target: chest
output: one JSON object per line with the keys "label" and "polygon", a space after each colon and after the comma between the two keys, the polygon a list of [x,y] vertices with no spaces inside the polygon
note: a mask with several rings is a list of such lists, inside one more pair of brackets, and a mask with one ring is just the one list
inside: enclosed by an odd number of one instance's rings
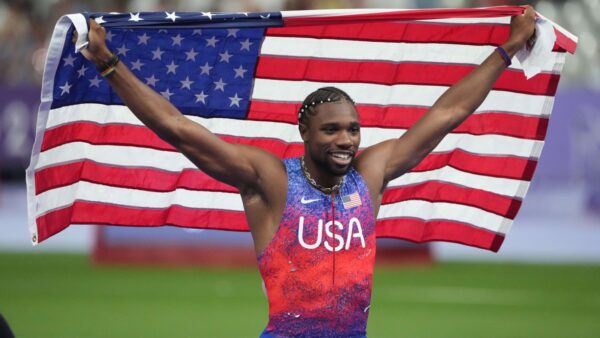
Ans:
{"label": "chest", "polygon": [[279,238],[288,249],[307,250],[325,250],[331,252],[337,252],[342,251],[346,252],[367,250],[374,238],[374,218],[372,209],[367,200],[369,196],[357,190],[347,189],[352,192],[343,191],[338,194],[327,195],[303,192],[299,194],[287,204],[280,226],[287,230],[281,233],[286,238]]}

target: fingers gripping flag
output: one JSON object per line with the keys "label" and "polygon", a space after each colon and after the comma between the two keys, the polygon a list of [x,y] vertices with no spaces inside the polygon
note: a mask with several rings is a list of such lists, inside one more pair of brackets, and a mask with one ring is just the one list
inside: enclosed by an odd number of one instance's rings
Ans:
{"label": "fingers gripping flag", "polygon": [[[228,141],[262,147],[282,158],[302,155],[303,145],[296,126],[297,112],[304,97],[319,87],[333,85],[345,90],[355,99],[362,123],[362,148],[402,135],[446,89],[478,65],[508,37],[510,16],[522,12],[518,6],[498,8],[394,11],[384,10],[355,10],[266,13],[162,13],[92,14],[107,30],[107,44],[136,75],[186,115]],[[144,126],[129,110],[90,63],[73,49],[71,21],[61,19],[55,29],[46,63],[37,128],[37,136],[27,174],[28,184],[29,225],[33,242],[37,244],[73,224],[99,224],[130,226],[172,226],[248,231],[239,194],[236,189],[212,179]],[[557,38],[550,59],[539,74],[527,81],[518,62],[504,71],[491,93],[475,113],[447,137],[412,171],[389,183],[378,217],[377,235],[417,241],[444,240],[498,251],[524,198],[542,148],[555,93],[567,50],[574,53],[576,38],[555,25]]]}

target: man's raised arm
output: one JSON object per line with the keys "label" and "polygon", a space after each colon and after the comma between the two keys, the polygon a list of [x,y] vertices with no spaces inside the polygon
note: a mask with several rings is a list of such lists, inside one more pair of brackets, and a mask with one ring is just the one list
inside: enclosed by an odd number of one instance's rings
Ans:
{"label": "man's raised arm", "polygon": [[[131,72],[123,62],[117,62],[115,70],[105,77],[113,89],[136,116],[160,137],[178,149],[197,166],[211,176],[221,181],[234,186],[242,190],[249,185],[259,184],[261,168],[265,168],[269,171],[277,170],[282,165],[277,165],[279,159],[273,155],[261,149],[229,143],[222,140],[204,127],[192,121],[179,112],[172,104],[141,81]],[[114,54],[107,47],[105,41],[105,29],[91,19],[88,37],[89,43],[88,48],[81,50],[85,57],[96,65],[100,69],[104,68],[110,61]],[[274,172],[262,173],[271,177]]]}
{"label": "man's raised arm", "polygon": [[385,141],[366,149],[357,160],[357,168],[366,178],[372,189],[382,189],[390,181],[407,172],[415,166],[437,146],[443,137],[459,125],[481,105],[512,56],[526,44],[534,32],[535,12],[532,7],[527,7],[523,14],[512,18],[509,38],[502,46],[495,51],[478,67],[460,81],[447,90],[435,103],[428,112],[403,135],[398,139]]}

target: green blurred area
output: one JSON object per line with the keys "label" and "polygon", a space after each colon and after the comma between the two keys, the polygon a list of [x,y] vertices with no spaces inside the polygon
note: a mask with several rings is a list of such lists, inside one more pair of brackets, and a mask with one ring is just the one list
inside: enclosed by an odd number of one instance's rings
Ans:
{"label": "green blurred area", "polygon": [[[262,290],[260,276],[255,269],[117,267],[100,267],[91,265],[85,255],[34,254],[0,254],[0,310],[18,337],[257,337],[267,323],[267,302]],[[375,272],[373,296],[368,332],[370,337],[597,337],[600,333],[600,266],[570,265],[540,265],[460,263],[441,263],[427,266],[378,267]]]}

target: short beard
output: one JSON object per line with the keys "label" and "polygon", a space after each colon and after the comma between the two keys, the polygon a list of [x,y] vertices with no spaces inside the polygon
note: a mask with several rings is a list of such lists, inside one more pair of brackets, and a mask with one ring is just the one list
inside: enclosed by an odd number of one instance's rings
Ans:
{"label": "short beard", "polygon": [[345,176],[350,170],[352,166],[352,161],[350,164],[343,168],[341,168],[337,166],[333,163],[328,161],[328,160],[323,161],[316,161],[316,164],[320,166],[323,169],[329,174],[339,177]]}

